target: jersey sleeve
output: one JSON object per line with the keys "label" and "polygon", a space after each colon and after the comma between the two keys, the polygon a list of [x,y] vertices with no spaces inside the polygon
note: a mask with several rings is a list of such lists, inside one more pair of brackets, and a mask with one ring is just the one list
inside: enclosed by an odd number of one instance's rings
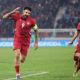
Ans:
{"label": "jersey sleeve", "polygon": [[32,19],[32,26],[33,28],[36,24],[36,23],[35,19]]}
{"label": "jersey sleeve", "polygon": [[80,32],[80,22],[77,27],[77,31]]}
{"label": "jersey sleeve", "polygon": [[11,17],[11,19],[15,21],[19,19],[20,17],[20,15],[18,14],[12,14]]}
{"label": "jersey sleeve", "polygon": [[36,30],[38,27],[35,20],[33,18],[32,26],[33,30]]}

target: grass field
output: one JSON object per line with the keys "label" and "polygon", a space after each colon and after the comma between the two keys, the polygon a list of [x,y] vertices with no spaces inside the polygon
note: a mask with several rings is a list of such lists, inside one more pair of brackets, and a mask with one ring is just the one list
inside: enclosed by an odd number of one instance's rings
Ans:
{"label": "grass field", "polygon": [[[73,76],[73,73],[75,69],[73,66],[73,56],[75,48],[76,47],[50,47],[52,48],[48,47],[50,48],[46,47],[48,48],[40,48],[36,51],[32,48],[29,49],[28,55],[24,64],[20,64],[21,68],[20,66],[21,76],[25,78],[20,79],[22,80],[75,80]],[[12,48],[0,48],[0,80],[16,80],[12,78],[15,78],[14,63],[13,65],[14,61],[14,54]],[[80,76],[78,74],[78,78],[77,76],[76,80],[80,80]],[[44,75],[44,72],[48,72],[46,73]]]}

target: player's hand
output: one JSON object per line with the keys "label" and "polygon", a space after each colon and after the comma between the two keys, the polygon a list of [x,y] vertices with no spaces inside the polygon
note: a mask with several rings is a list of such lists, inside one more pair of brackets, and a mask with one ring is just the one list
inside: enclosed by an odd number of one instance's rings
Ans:
{"label": "player's hand", "polygon": [[20,7],[18,7],[12,11],[10,12],[13,13],[19,13],[19,11]]}
{"label": "player's hand", "polygon": [[38,43],[36,43],[35,42],[34,47],[35,50],[38,49]]}
{"label": "player's hand", "polygon": [[72,45],[73,43],[74,42],[70,42],[69,44],[68,42],[68,45]]}

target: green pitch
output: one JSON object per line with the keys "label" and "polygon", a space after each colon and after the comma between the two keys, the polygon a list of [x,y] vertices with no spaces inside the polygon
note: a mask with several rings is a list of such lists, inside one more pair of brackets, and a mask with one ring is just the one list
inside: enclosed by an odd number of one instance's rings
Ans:
{"label": "green pitch", "polygon": [[[20,67],[21,77],[25,77],[20,80],[75,80],[73,76],[73,73],[75,69],[73,66],[74,62],[73,61],[73,56],[75,49],[75,47],[50,47],[52,48],[48,47],[50,48],[46,47],[48,48],[40,48],[37,50],[36,51],[32,48],[29,49],[28,55],[24,64],[20,64]],[[11,80],[15,80],[16,79],[12,79],[15,78],[16,74],[15,76],[14,65],[14,54],[12,48],[0,48],[0,80],[10,80],[11,77]],[[76,79],[76,80],[80,80],[80,72],[78,76]],[[44,73],[45,72],[47,73]]]}

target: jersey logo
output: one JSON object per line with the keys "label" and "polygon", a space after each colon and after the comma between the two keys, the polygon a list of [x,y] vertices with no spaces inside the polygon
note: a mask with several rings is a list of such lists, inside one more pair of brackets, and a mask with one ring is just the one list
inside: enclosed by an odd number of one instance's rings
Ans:
{"label": "jersey logo", "polygon": [[27,22],[27,25],[30,25],[30,22]]}
{"label": "jersey logo", "polygon": [[21,27],[24,28],[25,24],[26,23],[22,23]]}
{"label": "jersey logo", "polygon": [[22,21],[21,18],[20,21]]}

